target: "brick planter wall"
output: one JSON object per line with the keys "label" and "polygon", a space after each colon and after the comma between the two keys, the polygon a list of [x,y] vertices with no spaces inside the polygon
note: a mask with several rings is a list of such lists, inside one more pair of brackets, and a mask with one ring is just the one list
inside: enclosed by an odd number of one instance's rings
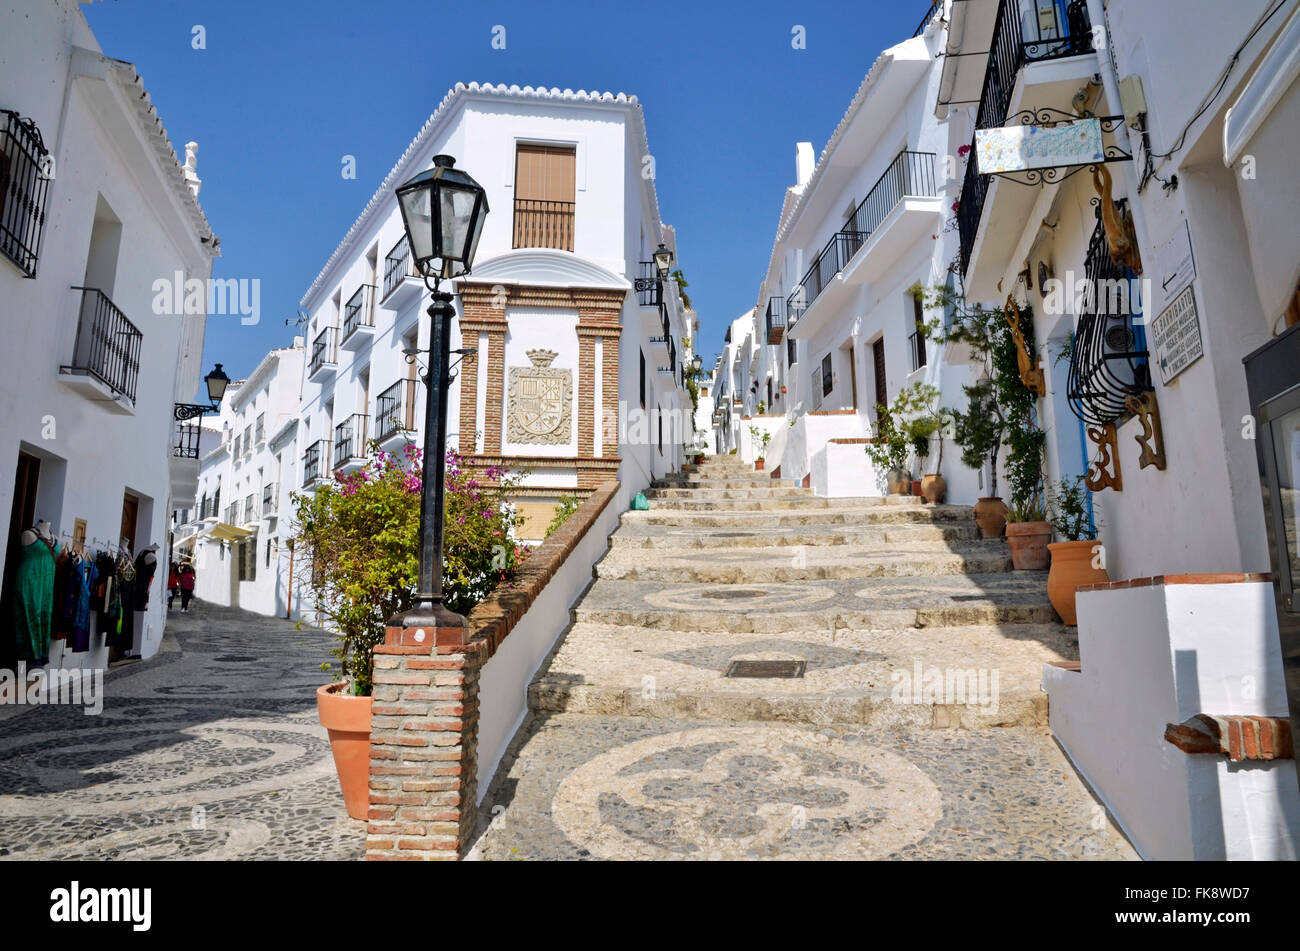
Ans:
{"label": "brick planter wall", "polygon": [[473,834],[477,817],[477,731],[480,701],[479,680],[482,669],[619,490],[618,481],[608,481],[597,487],[559,530],[532,552],[508,587],[500,588],[463,618],[448,612],[424,626],[405,626],[399,617],[386,630],[385,642],[376,646],[371,730],[370,799],[366,845],[367,860],[461,859]]}

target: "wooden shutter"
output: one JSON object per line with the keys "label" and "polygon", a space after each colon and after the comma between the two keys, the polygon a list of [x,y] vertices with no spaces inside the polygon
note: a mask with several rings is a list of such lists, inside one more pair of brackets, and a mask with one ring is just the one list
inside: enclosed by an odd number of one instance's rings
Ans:
{"label": "wooden shutter", "polygon": [[514,205],[514,247],[545,247],[572,251],[574,210],[576,195],[576,150],[572,147],[519,144],[517,148]]}

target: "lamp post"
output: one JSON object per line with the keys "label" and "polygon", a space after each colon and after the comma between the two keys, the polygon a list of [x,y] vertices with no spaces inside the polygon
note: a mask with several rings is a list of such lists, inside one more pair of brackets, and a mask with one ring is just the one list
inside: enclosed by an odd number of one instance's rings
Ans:
{"label": "lamp post", "polygon": [[452,294],[440,290],[441,280],[469,275],[488,207],[485,190],[464,171],[455,168],[452,156],[438,155],[433,160],[434,166],[395,189],[413,261],[433,297],[427,312],[431,320],[429,369],[426,375],[426,406],[423,457],[418,584],[414,608],[399,620],[402,627],[435,625],[450,613],[443,607],[442,570],[447,394],[450,381],[450,325],[455,313]]}
{"label": "lamp post", "polygon": [[[174,403],[174,421],[185,424],[210,412],[216,412],[231,379],[223,371],[222,364],[217,363],[205,379],[210,405],[183,403]],[[198,458],[199,450],[198,428],[192,424],[178,427],[177,443],[172,450],[173,457],[184,458]]]}

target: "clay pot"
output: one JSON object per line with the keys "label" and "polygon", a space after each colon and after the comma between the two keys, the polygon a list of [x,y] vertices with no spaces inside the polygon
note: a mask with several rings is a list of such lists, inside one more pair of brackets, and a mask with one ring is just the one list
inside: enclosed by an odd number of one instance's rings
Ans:
{"label": "clay pot", "polygon": [[1007,522],[1005,530],[1014,568],[1018,570],[1043,570],[1048,567],[1050,555],[1047,547],[1051,537],[1051,524],[1045,521]]}
{"label": "clay pot", "polygon": [[909,471],[895,467],[887,470],[887,483],[890,494],[905,495],[909,493],[911,482],[911,477]]}
{"label": "clay pot", "polygon": [[921,480],[914,480],[916,479],[910,481],[910,493],[912,496],[919,497],[921,496],[921,488],[922,484]]}
{"label": "clay pot", "polygon": [[978,500],[973,509],[975,517],[983,538],[991,538],[1000,537],[1006,522],[1007,505],[998,497],[983,497]]}
{"label": "clay pot", "polygon": [[369,796],[371,696],[360,697],[344,694],[345,681],[321,686],[316,692],[319,721],[327,729],[347,813],[352,819],[368,819]]}
{"label": "clay pot", "polygon": [[1077,626],[1076,593],[1078,586],[1108,582],[1109,578],[1105,568],[1093,568],[1093,548],[1101,543],[1094,540],[1083,540],[1053,543],[1048,546],[1051,558],[1051,567],[1048,578],[1047,589],[1049,601],[1067,626]]}
{"label": "clay pot", "polygon": [[928,503],[936,504],[941,503],[946,496],[947,485],[945,479],[937,473],[924,475],[921,481],[921,494]]}
{"label": "clay pot", "polygon": [[754,461],[755,469],[757,471],[763,471],[764,467],[765,460],[760,458]]}

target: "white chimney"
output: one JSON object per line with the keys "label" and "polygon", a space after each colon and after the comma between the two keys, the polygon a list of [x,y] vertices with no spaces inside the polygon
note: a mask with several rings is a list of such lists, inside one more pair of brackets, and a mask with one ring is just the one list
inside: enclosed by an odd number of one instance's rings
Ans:
{"label": "white chimney", "polygon": [[201,186],[201,180],[196,172],[196,155],[199,144],[192,141],[186,144],[186,156],[183,171],[185,179],[193,195],[197,199]]}
{"label": "white chimney", "polygon": [[797,142],[796,147],[796,186],[801,187],[807,184],[815,167],[815,158],[811,142]]}

